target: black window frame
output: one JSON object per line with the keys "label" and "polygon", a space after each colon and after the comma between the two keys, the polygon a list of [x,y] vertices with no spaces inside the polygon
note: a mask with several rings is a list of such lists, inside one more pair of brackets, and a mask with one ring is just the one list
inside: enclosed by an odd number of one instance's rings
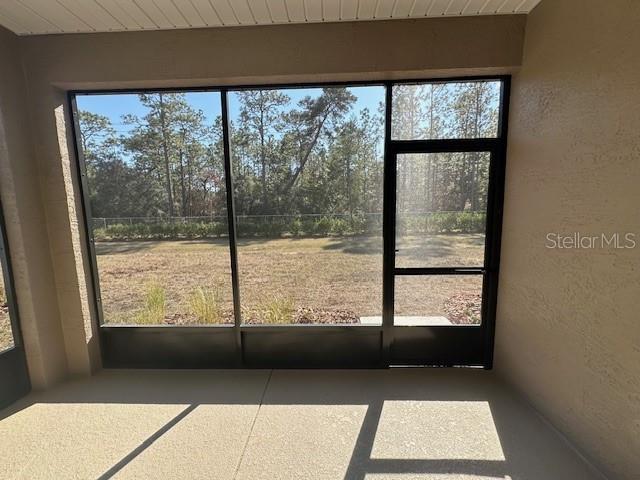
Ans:
{"label": "black window frame", "polygon": [[[68,91],[68,106],[73,118],[72,131],[81,198],[83,225],[90,262],[93,318],[97,325],[104,367],[116,368],[213,368],[217,367],[268,368],[383,368],[395,365],[478,366],[490,369],[493,365],[493,349],[498,286],[510,87],[511,77],[507,75],[495,75],[382,81],[323,82],[170,88],[142,88]],[[240,316],[241,294],[239,286],[237,236],[229,130],[228,93],[237,91],[261,89],[288,89],[375,86],[385,87],[383,243],[383,286],[382,325],[242,325]],[[104,324],[101,305],[100,288],[85,163],[79,139],[80,130],[76,96],[82,95],[155,93],[172,93],[193,92],[220,93],[223,133],[223,145],[234,312],[234,326],[204,325],[180,326],[158,325],[133,326]],[[440,268],[397,269],[395,265],[395,237],[396,155],[400,153],[456,152],[460,151],[487,151],[491,153],[485,246],[485,259],[483,268],[444,269]],[[497,136],[492,138],[415,140],[395,140],[391,138],[392,92],[394,85],[497,81],[501,83]],[[471,274],[483,276],[481,324],[450,327],[398,327],[393,325],[394,291],[395,275]]]}
{"label": "black window frame", "polygon": [[26,355],[21,328],[10,252],[2,203],[0,199],[0,263],[4,282],[5,292],[8,307],[11,330],[13,338],[13,346],[0,352],[0,409],[10,404],[30,391],[31,387],[26,360]]}

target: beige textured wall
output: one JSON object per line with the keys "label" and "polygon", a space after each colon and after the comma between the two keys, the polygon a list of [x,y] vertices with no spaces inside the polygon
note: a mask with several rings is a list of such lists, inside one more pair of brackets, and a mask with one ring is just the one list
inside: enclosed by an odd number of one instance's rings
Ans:
{"label": "beige textured wall", "polygon": [[207,85],[232,83],[376,79],[436,75],[511,71],[520,64],[525,22],[524,15],[392,22],[349,23],[171,31],[24,37],[20,41],[27,84],[32,137],[52,263],[69,373],[86,374],[99,364],[95,322],[90,308],[91,290],[88,273],[88,262],[81,225],[78,189],[70,130],[70,113],[66,104],[65,89]]}
{"label": "beige textured wall", "polygon": [[[640,4],[637,0],[544,0],[529,16],[521,71],[514,79],[511,109],[502,257],[496,341],[495,367],[529,397],[533,404],[613,478],[640,478],[640,292]],[[550,232],[592,235],[630,232],[636,234],[637,248],[625,250],[601,249],[596,250],[546,249],[546,234]]]}
{"label": "beige textured wall", "polygon": [[76,88],[131,86],[194,85],[305,80],[310,81],[404,77],[479,71],[507,71],[520,65],[526,15],[451,18],[415,20],[289,25],[97,34],[81,34],[26,37],[22,40],[29,82]]}
{"label": "beige textured wall", "polygon": [[30,121],[27,114],[25,79],[19,55],[20,51],[18,37],[0,27],[0,179],[0,190],[6,221],[16,287],[18,304],[30,376],[34,388],[43,388],[53,384],[66,375],[67,363],[59,315],[47,238],[46,223],[34,155],[30,135]]}

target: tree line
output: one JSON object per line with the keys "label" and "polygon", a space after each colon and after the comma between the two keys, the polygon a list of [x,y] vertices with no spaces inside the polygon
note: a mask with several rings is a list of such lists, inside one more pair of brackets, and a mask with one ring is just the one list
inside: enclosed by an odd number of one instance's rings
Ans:
{"label": "tree line", "polygon": [[[382,104],[356,109],[357,88],[322,88],[294,102],[285,90],[253,90],[234,92],[231,97],[238,111],[230,123],[230,141],[236,213],[240,215],[279,215],[340,214],[350,217],[382,211],[384,109]],[[157,92],[137,95],[145,115],[124,115],[120,120],[127,132],[118,133],[111,120],[98,112],[79,111],[80,139],[86,165],[93,217],[174,217],[225,216],[226,206],[221,117],[210,118],[189,102],[186,94]],[[392,128],[393,139],[466,138],[493,136],[497,124],[498,102],[496,85],[484,82],[394,86]],[[485,208],[489,161],[485,155],[476,153],[415,155],[398,158],[398,212],[407,214],[454,211],[480,211]]]}

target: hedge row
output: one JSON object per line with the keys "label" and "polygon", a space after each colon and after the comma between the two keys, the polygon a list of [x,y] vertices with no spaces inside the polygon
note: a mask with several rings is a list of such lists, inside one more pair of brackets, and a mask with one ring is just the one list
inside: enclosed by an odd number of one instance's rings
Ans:
{"label": "hedge row", "polygon": [[[344,236],[368,234],[381,234],[382,226],[379,220],[372,221],[362,217],[347,218],[325,217],[303,217],[285,220],[275,217],[258,220],[243,219],[237,224],[238,235],[242,238],[250,237],[265,238],[278,238],[284,236],[302,237],[307,236]],[[97,241],[116,240],[164,240],[218,238],[227,235],[227,224],[222,222],[208,222],[172,223],[145,224],[141,223],[127,224],[116,224],[94,229],[94,236]],[[484,232],[485,224],[485,214],[477,212],[437,212],[429,215],[413,216],[406,218],[400,217],[398,221],[398,233],[405,234],[438,233],[477,233]]]}

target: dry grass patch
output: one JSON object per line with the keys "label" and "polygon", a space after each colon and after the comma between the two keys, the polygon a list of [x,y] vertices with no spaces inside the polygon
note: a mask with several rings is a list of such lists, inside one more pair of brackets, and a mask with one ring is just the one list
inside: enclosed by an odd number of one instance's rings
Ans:
{"label": "dry grass patch", "polygon": [[[238,244],[240,290],[243,321],[247,323],[356,323],[360,317],[382,315],[382,239],[378,237],[330,237],[319,238],[241,239]],[[223,240],[202,241],[101,242],[97,244],[98,262],[105,319],[110,323],[136,323],[154,318],[157,323],[182,324],[216,324],[233,322],[233,308],[228,244]],[[484,246],[479,235],[437,235],[427,241],[417,238],[405,239],[404,258],[428,266],[452,266],[481,264]],[[461,292],[447,290],[456,286],[447,284],[438,292],[418,291],[411,294],[413,315],[443,315],[443,300]],[[157,284],[164,291],[164,319],[160,309],[152,309],[148,289],[150,284]]]}

